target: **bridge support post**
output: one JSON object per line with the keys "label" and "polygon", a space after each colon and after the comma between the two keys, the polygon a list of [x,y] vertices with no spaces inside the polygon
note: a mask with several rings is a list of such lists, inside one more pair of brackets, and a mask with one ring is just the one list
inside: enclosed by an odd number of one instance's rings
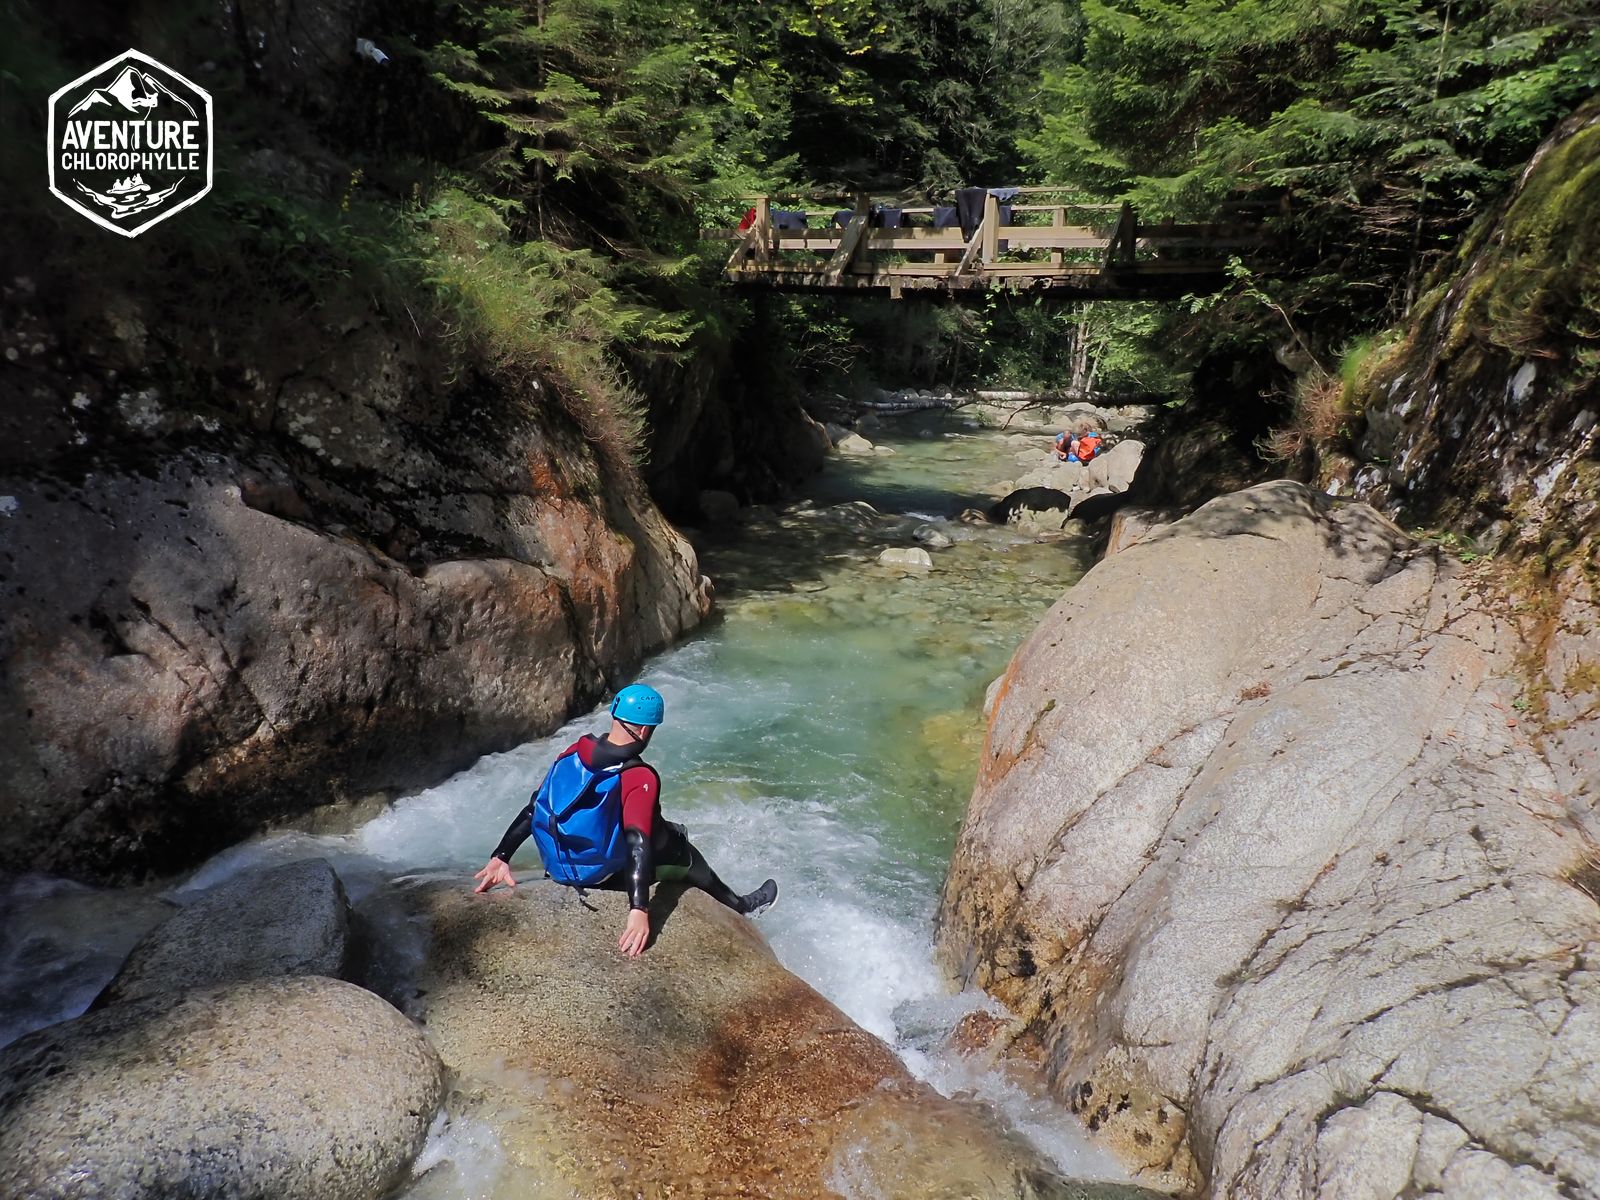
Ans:
{"label": "bridge support post", "polygon": [[992,192],[985,195],[984,206],[982,248],[981,252],[980,267],[995,262],[998,258],[998,226],[999,222],[998,203]]}
{"label": "bridge support post", "polygon": [[772,258],[773,238],[770,205],[770,197],[763,195],[756,200],[756,217],[753,229],[755,234],[755,256],[760,263],[768,263]]}
{"label": "bridge support post", "polygon": [[1125,201],[1122,205],[1119,217],[1107,246],[1103,271],[1107,274],[1123,270],[1133,270],[1136,262],[1137,228],[1136,212],[1130,203]]}

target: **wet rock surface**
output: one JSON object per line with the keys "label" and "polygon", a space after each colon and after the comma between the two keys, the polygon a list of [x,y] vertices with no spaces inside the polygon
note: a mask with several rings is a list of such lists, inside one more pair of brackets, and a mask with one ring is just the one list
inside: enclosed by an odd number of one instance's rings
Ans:
{"label": "wet rock surface", "polygon": [[114,979],[96,1001],[96,1007],[171,991],[272,977],[307,975],[342,977],[352,954],[349,903],[340,880],[325,860],[316,859],[242,873],[192,898],[178,912],[139,941]]}
{"label": "wet rock surface", "polygon": [[1297,484],[1278,482],[1221,498],[1102,562],[1059,602],[1014,658],[998,689],[978,782],[941,901],[940,943],[949,964],[1008,1004],[1043,1047],[1056,1090],[1147,1179],[1227,1197],[1428,1196],[1594,1196],[1600,1193],[1600,1075],[1600,912],[1591,875],[1594,851],[1555,769],[1519,719],[1516,619],[1477,575],[1358,504],[1339,508]]}
{"label": "wet rock surface", "polygon": [[542,881],[482,897],[453,882],[429,884],[384,899],[419,914],[423,961],[410,1001],[456,1080],[452,1114],[493,1121],[510,1162],[547,1186],[556,1181],[584,1196],[653,1194],[679,1188],[690,1194],[813,1197],[838,1193],[892,1197],[1059,1197],[1063,1200],[1136,1200],[1143,1191],[1115,1185],[1077,1185],[1051,1175],[1033,1152],[999,1132],[974,1109],[945,1099],[910,1077],[894,1054],[776,962],[755,924],[697,893],[657,892],[652,911],[653,943],[641,959],[627,961],[615,948],[627,901],[615,892],[576,893]]}
{"label": "wet rock surface", "polygon": [[205,1200],[267,1195],[292,1200],[377,1200],[399,1181],[421,1145],[442,1093],[439,1061],[414,1025],[387,1003],[353,984],[304,976],[168,994],[122,1003],[29,1035],[0,1052],[0,1194],[45,1199],[156,1200],[178,1196]]}
{"label": "wet rock surface", "polygon": [[927,550],[917,547],[908,548],[892,547],[880,552],[877,561],[883,565],[928,569],[933,566],[932,559]]}

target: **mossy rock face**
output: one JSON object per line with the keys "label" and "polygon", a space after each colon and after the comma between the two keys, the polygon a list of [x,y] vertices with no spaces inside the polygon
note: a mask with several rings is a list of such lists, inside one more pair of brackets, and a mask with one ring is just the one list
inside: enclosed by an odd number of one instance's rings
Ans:
{"label": "mossy rock face", "polygon": [[1552,145],[1536,159],[1499,224],[1498,235],[1482,255],[1482,273],[1474,280],[1469,299],[1458,307],[1455,334],[1467,334],[1514,353],[1542,355],[1571,336],[1594,338],[1592,323],[1577,331],[1570,324],[1590,307],[1595,288],[1600,285],[1600,124],[1589,124]]}
{"label": "mossy rock face", "polygon": [[1600,313],[1600,104],[1596,100],[1567,120],[1537,152],[1510,198],[1468,235],[1450,273],[1423,295],[1393,347],[1366,361],[1347,379],[1350,407],[1367,415],[1362,454],[1373,466],[1356,473],[1356,493],[1405,507],[1411,520],[1505,540],[1506,530],[1524,548],[1535,548],[1558,569],[1591,542],[1597,525],[1591,444],[1600,411]]}

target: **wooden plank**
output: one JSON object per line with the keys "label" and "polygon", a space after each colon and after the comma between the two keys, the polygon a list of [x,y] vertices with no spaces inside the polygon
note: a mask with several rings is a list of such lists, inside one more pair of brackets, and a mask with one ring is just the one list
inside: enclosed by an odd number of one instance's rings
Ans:
{"label": "wooden plank", "polygon": [[900,275],[926,275],[936,277],[948,277],[951,273],[951,266],[947,263],[896,263],[879,269],[886,273]]}
{"label": "wooden plank", "polygon": [[772,236],[770,197],[762,196],[756,200],[756,217],[752,227],[755,258],[761,262],[766,262],[771,258]]}
{"label": "wooden plank", "polygon": [[[999,226],[996,239],[1009,241],[1021,248],[1048,249],[1105,249],[1110,238],[1085,227]],[[966,242],[957,230],[939,229],[884,230],[869,228],[866,234],[871,249],[904,252],[928,252],[965,249]],[[841,231],[814,230],[777,230],[773,235],[775,248],[779,250],[835,250],[843,236]],[[1177,238],[1172,244],[1188,244]]]}
{"label": "wooden plank", "polygon": [[[875,229],[868,226],[865,235],[872,249],[929,252],[945,249],[961,250],[965,243],[958,230],[891,230]],[[836,249],[843,236],[843,231],[808,230],[804,231],[778,231],[776,238],[779,249]]]}
{"label": "wooden plank", "polygon": [[996,241],[1006,241],[1016,248],[1053,249],[1092,249],[1103,250],[1108,246],[1109,238],[1088,229],[1070,227],[1060,228],[1002,226],[996,232]]}
{"label": "wooden plank", "polygon": [[1100,273],[1101,268],[1098,263],[1047,265],[1036,263],[996,263],[983,265],[976,273],[1000,276],[1032,276],[1047,277],[1060,274]]}
{"label": "wooden plank", "polygon": [[[1066,212],[1065,207],[1058,206],[1052,212],[1052,223],[1053,231],[1059,231],[1065,228],[1066,222]],[[1063,266],[1064,258],[1061,248],[1052,248],[1051,259],[1052,265],[1058,267]]]}
{"label": "wooden plank", "polygon": [[866,197],[862,197],[857,200],[856,210],[839,243],[827,265],[826,272],[830,277],[836,278],[841,275],[854,257],[868,229],[868,214]]}
{"label": "wooden plank", "polygon": [[745,234],[733,250],[725,265],[724,270],[730,272],[742,269],[746,261],[753,252],[753,234]]}
{"label": "wooden plank", "polygon": [[843,231],[831,230],[780,230],[775,233],[775,248],[780,250],[825,249],[829,251],[836,249],[843,236]]}
{"label": "wooden plank", "polygon": [[979,226],[974,232],[967,244],[953,274],[960,275],[968,273],[977,261],[985,231],[985,224],[981,222]]}
{"label": "wooden plank", "polygon": [[999,224],[999,209],[998,202],[993,192],[985,193],[983,217],[981,228],[983,234],[982,261],[986,263],[995,262],[999,257],[997,232]]}

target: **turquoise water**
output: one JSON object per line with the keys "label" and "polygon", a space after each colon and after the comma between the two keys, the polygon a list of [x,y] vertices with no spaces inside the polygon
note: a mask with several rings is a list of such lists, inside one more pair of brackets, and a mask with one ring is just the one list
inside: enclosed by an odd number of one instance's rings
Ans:
{"label": "turquoise water", "polygon": [[[781,882],[780,904],[759,920],[780,961],[898,1051],[912,1071],[946,1092],[965,1091],[990,1103],[1071,1175],[1116,1177],[1114,1166],[1087,1149],[1071,1116],[1017,1081],[945,1050],[945,1038],[960,1016],[986,1004],[981,995],[952,995],[932,956],[933,919],[939,887],[972,786],[984,730],[983,695],[1020,640],[1087,565],[1086,546],[1069,539],[1046,540],[956,519],[963,510],[992,503],[994,484],[1014,474],[1017,446],[940,414],[903,419],[872,435],[894,455],[831,459],[798,511],[757,510],[746,525],[700,539],[701,565],[719,587],[718,611],[697,634],[648,663],[640,677],[663,691],[668,715],[649,753],[662,774],[664,813],[682,823],[729,884],[746,891],[771,874]],[[254,840],[220,855],[175,890],[203,888],[248,866],[315,855],[333,860],[355,902],[397,872],[446,869],[469,876],[485,859],[554,754],[580,733],[605,727],[601,711],[513,751],[487,757],[451,780],[402,801],[346,836],[280,834]],[[428,1195],[477,1195],[498,1173],[492,1130],[457,1126],[431,1146]],[[77,948],[57,943],[55,959],[77,963],[63,986],[23,1023],[72,1015],[114,969],[117,947],[143,927],[130,916],[125,937],[113,922]],[[127,898],[34,880],[8,916],[41,924],[55,910],[105,901],[131,913]],[[931,570],[878,565],[882,548],[917,545],[915,531],[930,525],[954,543],[932,552]],[[531,843],[512,862],[522,876],[539,871]],[[865,500],[879,512],[833,506]],[[0,989],[16,964],[0,960]]]}

